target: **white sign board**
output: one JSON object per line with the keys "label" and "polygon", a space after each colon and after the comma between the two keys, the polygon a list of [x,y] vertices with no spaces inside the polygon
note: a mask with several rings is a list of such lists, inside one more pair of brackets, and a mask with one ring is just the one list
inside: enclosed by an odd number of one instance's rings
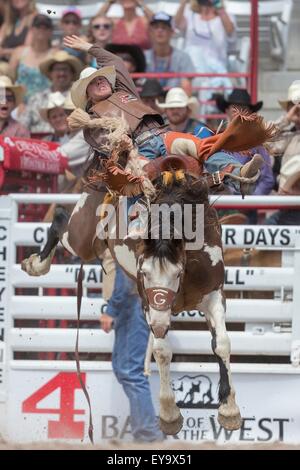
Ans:
{"label": "white sign board", "polygon": [[[188,373],[172,372],[173,387],[175,391],[177,403],[182,409],[184,420],[183,430],[175,437],[183,440],[195,442],[204,441],[216,441],[220,444],[228,442],[249,443],[266,443],[274,441],[293,443],[300,443],[300,374],[278,374],[240,373],[234,374],[234,382],[243,420],[242,428],[237,431],[225,431],[217,422],[217,393],[219,376],[215,373]],[[10,386],[8,402],[8,413],[6,438],[13,441],[22,442],[57,440],[87,442],[88,414],[87,404],[80,386],[75,372],[60,372],[48,370],[12,370],[10,374]],[[99,443],[106,439],[131,439],[130,422],[128,415],[128,400],[110,370],[105,371],[89,371],[83,374],[91,399],[95,442]],[[150,378],[155,406],[158,413],[159,379],[155,371]]]}

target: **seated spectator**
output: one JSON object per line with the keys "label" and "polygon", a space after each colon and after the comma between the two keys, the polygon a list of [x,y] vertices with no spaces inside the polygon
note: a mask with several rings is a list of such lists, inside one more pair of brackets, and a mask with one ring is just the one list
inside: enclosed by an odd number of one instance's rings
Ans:
{"label": "seated spectator", "polygon": [[299,153],[300,145],[300,137],[299,133],[300,129],[300,80],[296,80],[289,86],[288,93],[286,100],[279,100],[280,106],[284,109],[285,113],[275,122],[280,130],[280,133],[277,138],[268,143],[273,155],[278,156],[282,155],[282,165],[292,157]]}
{"label": "seated spectator", "polygon": [[62,34],[60,48],[64,50],[69,54],[74,56],[81,60],[84,64],[86,61],[86,56],[84,52],[65,47],[62,43],[62,38],[66,36],[70,36],[74,35],[79,36],[81,35],[82,24],[82,20],[80,10],[74,7],[69,7],[63,11],[62,16],[60,23]]}
{"label": "seated spectator", "polygon": [[[284,195],[300,195],[299,185],[300,163],[300,80],[296,80],[289,87],[286,100],[279,100],[280,106],[284,109],[285,113],[275,122],[280,131],[277,137],[268,143],[271,152],[274,156],[276,162],[281,156],[281,166],[279,170],[279,175],[278,179],[279,187],[278,193]],[[281,210],[277,211],[265,221],[268,224],[274,224],[287,225],[300,224],[300,210],[293,209],[291,210]]]}
{"label": "seated spectator", "polygon": [[[283,195],[287,195],[300,196],[300,155],[298,154],[295,158],[291,159],[282,166],[279,181],[280,181],[279,194]],[[300,225],[300,209],[296,209],[283,210],[279,210],[275,212],[269,217],[266,219],[265,224],[268,225]]]}
{"label": "seated spectator", "polygon": [[161,114],[163,110],[159,107],[159,103],[161,103],[165,97],[165,92],[157,79],[147,79],[144,83],[139,94],[140,94],[140,97],[145,104],[150,107],[154,110]]}
{"label": "seated spectator", "polygon": [[146,67],[146,63],[145,56],[142,50],[139,46],[126,44],[115,44],[111,43],[113,44],[109,44],[104,48],[107,50],[122,58],[129,73],[141,73],[145,72]]}
{"label": "seated spectator", "polygon": [[64,51],[58,51],[49,57],[40,64],[40,70],[50,81],[50,87],[36,94],[30,98],[26,107],[26,111],[19,117],[19,121],[33,133],[47,133],[51,132],[51,127],[48,122],[42,121],[39,114],[38,109],[46,106],[49,98],[49,94],[58,91],[62,93],[66,97],[70,89],[72,84],[78,77],[83,65],[80,60]]}
{"label": "seated spectator", "polygon": [[[116,44],[133,44],[137,45],[143,49],[147,49],[150,48],[149,30],[149,22],[153,15],[152,10],[146,6],[143,0],[119,0],[124,13],[122,18],[114,18],[115,26],[113,32],[112,42]],[[106,16],[110,8],[117,1],[113,0],[107,0],[99,11],[99,15]],[[145,16],[139,16],[137,13],[137,7],[141,8]]]}
{"label": "seated spectator", "polygon": [[169,128],[173,131],[188,133],[193,133],[196,126],[200,126],[205,127],[205,124],[201,123],[197,118],[199,110],[199,104],[197,98],[188,96],[182,88],[171,88],[168,92],[164,103],[156,102],[157,106],[165,110]]}
{"label": "seated spectator", "polygon": [[10,78],[6,76],[0,76],[0,90],[1,94],[0,99],[0,134],[6,136],[13,137],[17,137],[30,138],[30,132],[14,119],[10,116],[15,107],[22,103],[25,93],[25,88],[20,85],[14,85]]}
{"label": "seated spectator", "polygon": [[8,62],[15,48],[24,45],[28,45],[30,42],[30,27],[34,16],[37,12],[35,4],[35,0],[10,0],[6,2],[4,9],[4,21],[0,31],[0,60]]}
{"label": "seated spectator", "polygon": [[[97,43],[99,45],[103,48],[105,48],[107,44],[112,44],[112,35],[114,24],[112,19],[105,16],[99,15],[95,15],[90,21],[88,29],[87,40],[89,43],[93,44]],[[92,56],[88,56],[88,62],[91,67],[97,68],[97,63],[95,57]]]}
{"label": "seated spectator", "polygon": [[[142,49],[138,45],[134,45],[122,44],[124,45],[116,44],[109,44],[104,48],[108,51],[113,53],[118,56],[122,58],[125,65],[129,73],[144,73],[146,69],[146,61],[145,56]],[[144,78],[137,78],[133,80],[136,86],[140,86],[144,82]]]}
{"label": "seated spectator", "polygon": [[[271,158],[267,150],[264,146],[260,146],[251,149],[247,152],[240,153],[236,152],[232,153],[241,164],[246,164],[256,154],[260,154],[264,161],[264,165],[260,169],[260,175],[256,183],[256,186],[252,195],[266,195],[270,194],[274,186],[275,181],[272,169],[272,165]],[[216,101],[218,108],[222,113],[226,113],[230,122],[233,118],[237,106],[241,112],[255,113],[261,109],[263,105],[263,101],[259,101],[256,103],[251,103],[251,98],[247,90],[241,89],[233,89],[232,93],[228,96],[227,101],[223,95],[216,95]],[[253,224],[257,224],[257,210],[252,211],[247,211],[248,223]]]}
{"label": "seated spectator", "polygon": [[[150,34],[152,45],[152,49],[146,51],[145,53],[147,64],[147,72],[164,73],[168,72],[177,73],[194,73],[195,69],[194,65],[189,55],[185,52],[171,46],[171,39],[173,34],[172,21],[172,17],[163,12],[159,12],[152,17],[150,24]],[[172,78],[170,79],[160,79],[160,84],[164,87],[172,88],[181,86],[186,91],[188,95],[191,95],[191,83],[190,79]]]}
{"label": "seated spectator", "polygon": [[[232,93],[229,95],[227,100],[221,95],[216,96],[216,102],[219,110],[227,114],[229,121],[231,121],[234,115],[234,109],[239,108],[242,112],[246,111],[252,113],[259,111],[263,105],[262,101],[252,104],[251,102],[251,98],[247,90],[239,89],[234,89]],[[261,169],[261,173],[256,185],[253,195],[266,195],[270,193],[274,185],[274,178],[272,168],[270,155],[264,146],[260,146],[255,148],[250,149],[248,155],[236,153],[233,153],[239,161],[243,164],[250,160],[254,154],[260,154],[263,158],[265,162]]]}
{"label": "seated spectator", "polygon": [[51,47],[51,41],[53,30],[52,20],[46,15],[39,14],[34,17],[32,24],[31,31],[32,32],[30,45],[17,48],[12,55],[9,65],[12,73],[16,79],[17,82],[25,86],[27,90],[25,98],[25,103],[34,95],[39,92],[44,90],[50,86],[50,83],[47,77],[41,73],[39,66],[46,58],[54,53],[55,49]]}
{"label": "seated spectator", "polygon": [[[236,29],[234,16],[228,15],[221,0],[182,0],[174,20],[176,27],[180,29],[185,35],[185,47],[192,58],[197,73],[228,73],[228,54],[229,46],[236,42]],[[194,86],[213,87],[231,87],[231,82],[229,78],[223,77],[217,77],[213,78],[201,78],[197,79],[193,82]],[[204,102],[212,99],[212,92],[209,90],[204,90],[199,93],[199,99]],[[211,104],[204,104],[202,110],[202,114],[214,113],[215,109]]]}
{"label": "seated spectator", "polygon": [[49,95],[48,100],[47,107],[39,109],[40,115],[44,121],[48,122],[54,131],[51,136],[46,138],[46,140],[63,144],[69,141],[71,136],[70,130],[68,126],[67,119],[68,115],[76,108],[73,104],[69,95],[68,94],[67,99],[62,93],[58,92],[54,92]]}

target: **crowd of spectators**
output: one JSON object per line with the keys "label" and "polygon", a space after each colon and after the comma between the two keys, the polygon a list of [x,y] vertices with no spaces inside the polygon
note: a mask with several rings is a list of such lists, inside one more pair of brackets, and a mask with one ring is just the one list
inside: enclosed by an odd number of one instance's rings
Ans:
{"label": "crowd of spectators", "polygon": [[[164,12],[153,13],[143,0],[107,0],[89,22],[88,26],[84,28],[80,11],[75,7],[67,6],[60,19],[53,24],[52,16],[46,12],[38,12],[34,0],[1,0],[0,5],[0,85],[1,89],[0,118],[0,135],[39,138],[56,142],[62,146],[62,152],[66,147],[70,161],[77,175],[83,162],[82,151],[88,156],[88,149],[83,141],[82,132],[77,135],[69,131],[66,119],[72,108],[69,92],[73,82],[78,79],[80,72],[87,66],[96,67],[95,59],[84,52],[66,47],[63,43],[63,36],[75,35],[97,44],[121,57],[130,73],[217,73],[228,73],[228,51],[237,41],[235,18],[226,12],[222,0],[179,0],[177,11],[173,18]],[[205,138],[218,128],[219,122],[205,119],[205,114],[222,113],[229,122],[235,105],[251,112],[257,112],[263,106],[263,102],[253,104],[247,90],[236,89],[229,78],[183,78],[176,76],[171,78],[148,79],[142,78],[135,79],[143,101],[161,114],[172,130],[191,133]],[[299,82],[295,82],[286,101],[280,101],[285,113],[279,121],[280,135],[276,142],[270,142],[267,147],[252,149],[249,154],[238,157],[243,163],[257,152],[264,157],[265,164],[254,194],[261,195],[277,190],[282,194],[298,191],[297,181],[290,190],[284,189],[280,181],[292,167],[293,174],[300,171],[298,160],[299,147],[300,109],[292,94],[299,93]],[[122,4],[123,16],[118,19],[110,16],[111,6],[116,3]],[[175,48],[173,38],[179,31],[184,38],[184,48]],[[219,93],[212,92],[209,88],[221,88]],[[205,88],[198,93],[199,86]],[[283,173],[280,168],[281,157]]]}

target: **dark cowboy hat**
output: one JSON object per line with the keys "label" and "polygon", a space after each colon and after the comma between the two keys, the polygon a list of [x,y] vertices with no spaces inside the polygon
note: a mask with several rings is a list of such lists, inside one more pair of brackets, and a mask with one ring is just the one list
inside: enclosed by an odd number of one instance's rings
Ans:
{"label": "dark cowboy hat", "polygon": [[224,97],[224,95],[218,94],[215,95],[216,102],[217,106],[221,111],[225,113],[227,108],[231,105],[236,105],[245,106],[251,110],[252,112],[256,112],[262,108],[263,104],[262,100],[255,104],[251,104],[251,98],[247,90],[234,88],[231,94],[229,95],[227,101]]}
{"label": "dark cowboy hat", "polygon": [[124,55],[128,54],[128,56],[132,58],[132,59],[136,65],[136,73],[141,73],[145,72],[146,68],[146,61],[145,56],[142,49],[138,46],[137,45],[121,44],[115,44],[111,43],[113,44],[109,44],[104,48],[108,51],[112,53],[117,55],[120,54]]}
{"label": "dark cowboy hat", "polygon": [[144,83],[140,92],[140,96],[141,98],[160,97],[160,96],[164,97],[166,93],[160,83],[157,79],[147,79]]}

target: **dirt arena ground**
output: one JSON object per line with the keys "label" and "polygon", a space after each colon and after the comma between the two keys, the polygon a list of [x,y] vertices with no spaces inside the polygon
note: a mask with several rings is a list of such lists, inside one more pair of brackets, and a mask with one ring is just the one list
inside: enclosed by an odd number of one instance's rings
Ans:
{"label": "dirt arena ground", "polygon": [[280,443],[266,444],[240,445],[234,445],[230,444],[222,446],[218,446],[214,443],[192,444],[184,442],[168,443],[169,442],[150,444],[138,444],[126,442],[112,441],[102,446],[100,445],[71,445],[56,441],[44,443],[20,444],[6,442],[2,440],[0,442],[0,450],[110,450],[114,451],[121,450],[171,450],[300,450],[300,445],[289,445]]}

